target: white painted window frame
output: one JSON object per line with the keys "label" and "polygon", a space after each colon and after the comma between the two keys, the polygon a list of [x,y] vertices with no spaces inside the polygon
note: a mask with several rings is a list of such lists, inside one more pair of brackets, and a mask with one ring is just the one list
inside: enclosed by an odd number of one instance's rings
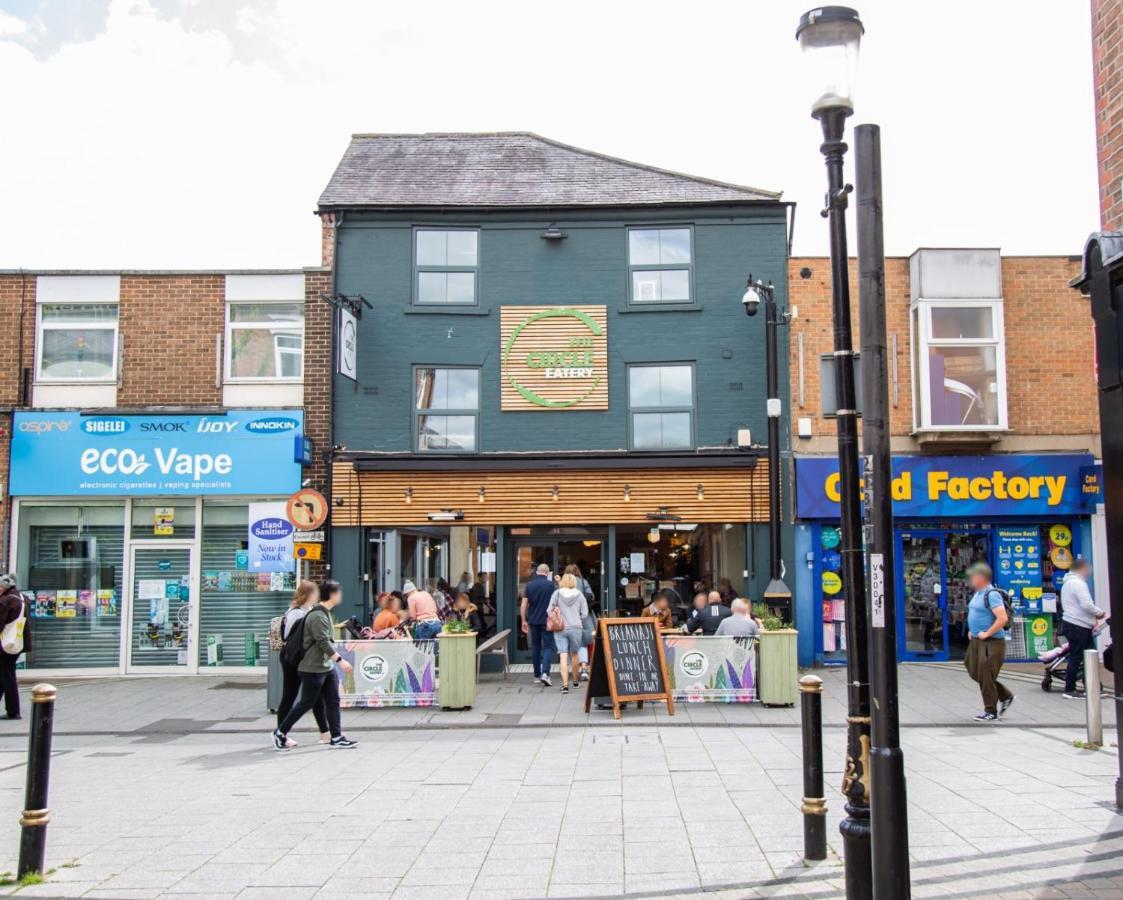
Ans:
{"label": "white painted window frame", "polygon": [[[911,342],[915,350],[910,361],[913,376],[914,416],[914,430],[920,432],[988,432],[1008,430],[1007,387],[1003,298],[939,299],[919,298],[910,305],[909,325]],[[998,424],[932,425],[931,420],[929,346],[946,347],[995,347],[996,363]],[[939,308],[988,308],[991,312],[994,338],[964,338],[932,340],[932,310]]]}
{"label": "white painted window frame", "polygon": [[[304,384],[305,333],[306,317],[305,301],[295,300],[227,300],[225,307],[224,360],[224,384]],[[245,330],[273,331],[269,324],[260,322],[233,322],[231,315],[231,307],[242,305],[264,306],[269,305],[292,305],[300,304],[304,312],[298,327],[296,323],[286,324],[285,331],[293,331],[299,329],[301,337],[301,375],[284,377],[279,376],[253,377],[232,375],[232,337],[234,331]],[[287,351],[282,351],[277,346],[274,334],[274,363],[276,370],[280,371],[280,359]]]}
{"label": "white painted window frame", "polygon": [[[57,300],[41,301],[36,304],[36,337],[35,382],[41,384],[117,384],[120,363],[120,305],[118,301]],[[75,329],[112,330],[113,334],[112,369],[109,375],[98,377],[79,377],[75,376],[55,377],[44,374],[42,364],[45,331],[75,330]],[[68,305],[115,307],[118,316],[110,322],[104,319],[80,319],[60,320],[56,325],[44,320],[43,313],[44,307]]]}

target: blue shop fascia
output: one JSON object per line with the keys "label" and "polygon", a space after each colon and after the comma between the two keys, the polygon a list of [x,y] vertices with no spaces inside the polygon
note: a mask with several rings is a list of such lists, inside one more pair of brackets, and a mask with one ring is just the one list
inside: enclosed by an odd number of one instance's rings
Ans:
{"label": "blue shop fascia", "polygon": [[26,666],[39,673],[153,675],[264,671],[268,622],[288,607],[295,585],[294,528],[287,518],[286,501],[300,486],[308,448],[302,408],[216,409],[212,410],[22,410],[14,412],[11,444],[9,569],[30,599],[31,648]]}
{"label": "blue shop fascia", "polygon": [[[1076,557],[1092,555],[1091,517],[1102,498],[1100,471],[1089,454],[1056,453],[965,456],[897,456],[893,458],[894,560],[898,659],[905,661],[962,659],[967,645],[966,606],[972,595],[965,574],[972,562],[985,561],[995,570],[995,584],[1009,592],[1017,613],[1007,658],[1032,660],[1053,644],[1055,604],[1063,578]],[[796,589],[801,664],[844,664],[846,659],[845,589],[841,578],[838,459],[832,456],[795,457],[796,558],[799,562]]]}

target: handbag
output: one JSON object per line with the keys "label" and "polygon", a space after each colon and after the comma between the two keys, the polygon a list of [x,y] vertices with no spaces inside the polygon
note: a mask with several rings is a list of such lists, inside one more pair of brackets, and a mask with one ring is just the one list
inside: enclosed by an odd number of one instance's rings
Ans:
{"label": "handbag", "polygon": [[14,620],[6,625],[0,635],[0,646],[6,654],[17,656],[23,652],[24,646],[24,634],[26,623],[26,603],[21,595],[21,603],[19,616]]}
{"label": "handbag", "polygon": [[559,606],[554,606],[548,613],[546,626],[548,631],[553,632],[559,632],[565,630],[565,621],[563,617]]}

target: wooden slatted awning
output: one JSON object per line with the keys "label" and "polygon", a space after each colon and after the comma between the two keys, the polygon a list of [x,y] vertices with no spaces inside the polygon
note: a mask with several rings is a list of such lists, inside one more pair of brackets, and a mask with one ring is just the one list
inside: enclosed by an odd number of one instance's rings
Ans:
{"label": "wooden slatted awning", "polygon": [[736,467],[601,468],[555,468],[426,470],[381,468],[374,471],[360,471],[351,461],[334,464],[332,525],[404,526],[430,524],[429,514],[445,510],[463,512],[462,524],[495,525],[579,525],[647,523],[660,506],[689,523],[768,522],[767,465]]}

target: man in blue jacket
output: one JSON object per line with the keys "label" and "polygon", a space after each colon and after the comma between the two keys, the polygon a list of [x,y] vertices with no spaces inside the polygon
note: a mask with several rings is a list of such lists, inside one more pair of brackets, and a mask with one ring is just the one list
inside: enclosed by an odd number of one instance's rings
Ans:
{"label": "man in blue jacket", "polygon": [[550,675],[554,642],[546,627],[549,602],[556,588],[548,565],[541,564],[537,567],[535,576],[526,583],[521,597],[520,610],[522,633],[528,635],[531,651],[534,679],[546,686],[551,686]]}

